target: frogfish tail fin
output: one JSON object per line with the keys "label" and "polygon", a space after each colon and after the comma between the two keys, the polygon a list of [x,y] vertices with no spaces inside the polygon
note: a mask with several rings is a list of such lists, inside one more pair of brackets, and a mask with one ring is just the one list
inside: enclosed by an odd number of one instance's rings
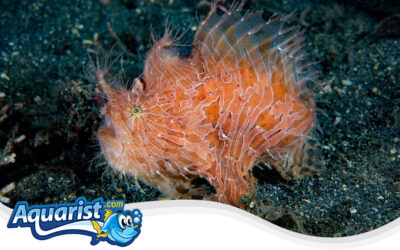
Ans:
{"label": "frogfish tail fin", "polygon": [[304,140],[297,145],[294,149],[287,153],[279,155],[274,159],[276,160],[269,159],[268,163],[278,171],[284,179],[289,180],[295,178],[300,179],[310,175],[316,174],[322,170],[325,163],[323,159],[322,149],[319,143],[315,140],[311,138],[304,138]]}

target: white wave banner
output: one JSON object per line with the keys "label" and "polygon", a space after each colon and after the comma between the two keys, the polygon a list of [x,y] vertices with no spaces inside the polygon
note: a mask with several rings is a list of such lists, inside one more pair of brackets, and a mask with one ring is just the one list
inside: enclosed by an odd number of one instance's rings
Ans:
{"label": "white wave banner", "polygon": [[[288,231],[242,210],[234,207],[214,202],[204,201],[180,201],[160,201],[129,204],[124,205],[126,209],[139,208],[143,215],[141,233],[137,239],[127,247],[134,249],[247,249],[370,249],[393,249],[393,245],[397,247],[400,236],[400,220],[398,219],[382,227],[367,233],[349,237],[339,238],[325,238],[308,236]],[[32,236],[30,228],[7,228],[7,223],[13,211],[0,203],[0,235],[1,249],[72,249],[91,248],[89,236],[75,234],[58,236],[47,240],[37,240]],[[110,245],[104,241],[92,247],[100,249],[121,248],[118,246]]]}

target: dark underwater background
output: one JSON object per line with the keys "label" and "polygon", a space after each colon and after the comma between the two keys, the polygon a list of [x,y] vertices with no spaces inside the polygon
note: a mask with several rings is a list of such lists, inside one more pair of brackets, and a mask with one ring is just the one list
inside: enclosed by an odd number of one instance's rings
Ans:
{"label": "dark underwater background", "polygon": [[[0,177],[1,201],[12,208],[19,199],[34,204],[74,202],[77,197],[83,196],[90,200],[100,197],[107,199],[122,199],[129,203],[161,199],[165,198],[161,193],[139,181],[139,187],[135,178],[114,173],[107,167],[95,139],[95,132],[101,123],[100,110],[104,103],[95,82],[90,80],[89,52],[95,50],[106,53],[119,41],[117,51],[123,54],[123,60],[117,62],[131,80],[141,74],[145,54],[152,46],[151,33],[159,37],[164,33],[166,20],[180,32],[186,32],[181,43],[190,44],[198,23],[210,11],[206,2],[183,0],[156,0],[144,1],[122,0],[77,0],[73,1],[49,0],[0,0]],[[318,109],[318,129],[314,133],[323,147],[326,162],[325,168],[319,175],[296,181],[285,181],[278,174],[264,166],[255,166],[254,172],[259,181],[256,194],[243,197],[243,205],[246,210],[287,229],[306,234],[332,237],[353,235],[372,230],[388,223],[400,216],[400,3],[394,0],[348,1],[340,0],[334,1],[291,0],[265,1],[247,0],[243,9],[263,10],[266,18],[274,13],[287,14],[295,11],[288,24],[298,26],[305,31],[307,50],[311,61],[318,61],[317,68],[321,73],[321,86],[315,93]],[[233,1],[222,1],[222,5],[229,7]]]}

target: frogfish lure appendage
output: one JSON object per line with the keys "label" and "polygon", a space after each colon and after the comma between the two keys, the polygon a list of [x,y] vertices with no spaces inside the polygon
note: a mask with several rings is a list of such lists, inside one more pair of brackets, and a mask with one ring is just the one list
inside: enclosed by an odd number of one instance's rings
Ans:
{"label": "frogfish lure appendage", "polygon": [[[113,169],[134,176],[155,187],[168,196],[175,198],[185,198],[200,197],[238,206],[242,196],[255,191],[256,180],[252,173],[253,166],[261,161],[276,169],[284,179],[298,178],[315,173],[322,168],[323,163],[310,134],[316,123],[315,104],[312,91],[306,84],[314,77],[305,57],[303,34],[296,28],[285,26],[285,17],[273,17],[266,21],[260,11],[242,15],[240,6],[220,16],[214,7],[200,24],[195,35],[190,56],[181,57],[174,46],[176,45],[167,32],[161,40],[157,41],[148,53],[145,60],[143,77],[136,79],[130,90],[113,87],[98,68],[97,80],[107,97],[107,103],[102,111],[104,122],[96,134],[104,157]],[[215,192],[207,192],[203,185],[198,185],[199,178],[205,180],[214,187]]]}

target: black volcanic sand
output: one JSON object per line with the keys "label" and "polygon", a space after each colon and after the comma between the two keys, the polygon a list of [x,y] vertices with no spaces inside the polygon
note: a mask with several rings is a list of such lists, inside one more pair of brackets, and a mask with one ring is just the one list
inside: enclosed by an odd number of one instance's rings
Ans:
{"label": "black volcanic sand", "polygon": [[[120,37],[120,46],[115,50],[125,55],[118,64],[132,79],[141,73],[145,54],[151,46],[151,32],[161,37],[167,20],[180,32],[187,31],[181,42],[190,44],[197,24],[208,12],[208,6],[195,7],[190,0],[148,1],[119,0],[43,1],[26,1],[2,0],[0,4],[0,110],[0,188],[15,181],[15,188],[2,196],[10,198],[8,206],[13,207],[18,200],[25,200],[32,204],[71,202],[81,195],[90,200],[99,197],[106,199],[124,199],[128,203],[164,198],[160,192],[128,176],[120,176],[109,170],[100,155],[94,135],[101,122],[99,111],[103,104],[94,82],[89,80],[90,74],[88,48],[96,49],[101,46],[103,52],[109,51]],[[319,130],[314,132],[323,147],[326,161],[325,170],[316,176],[297,181],[286,182],[275,172],[264,166],[254,167],[254,173],[259,180],[256,194],[242,198],[246,210],[291,230],[318,236],[347,236],[369,231],[388,223],[400,216],[400,35],[400,7],[390,0],[365,1],[327,1],[321,2],[298,0],[276,1],[253,1],[246,2],[245,9],[263,9],[266,17],[274,13],[286,14],[296,10],[289,23],[300,26],[305,32],[310,60],[318,61],[323,85],[316,91]],[[229,0],[224,6],[231,6]]]}

